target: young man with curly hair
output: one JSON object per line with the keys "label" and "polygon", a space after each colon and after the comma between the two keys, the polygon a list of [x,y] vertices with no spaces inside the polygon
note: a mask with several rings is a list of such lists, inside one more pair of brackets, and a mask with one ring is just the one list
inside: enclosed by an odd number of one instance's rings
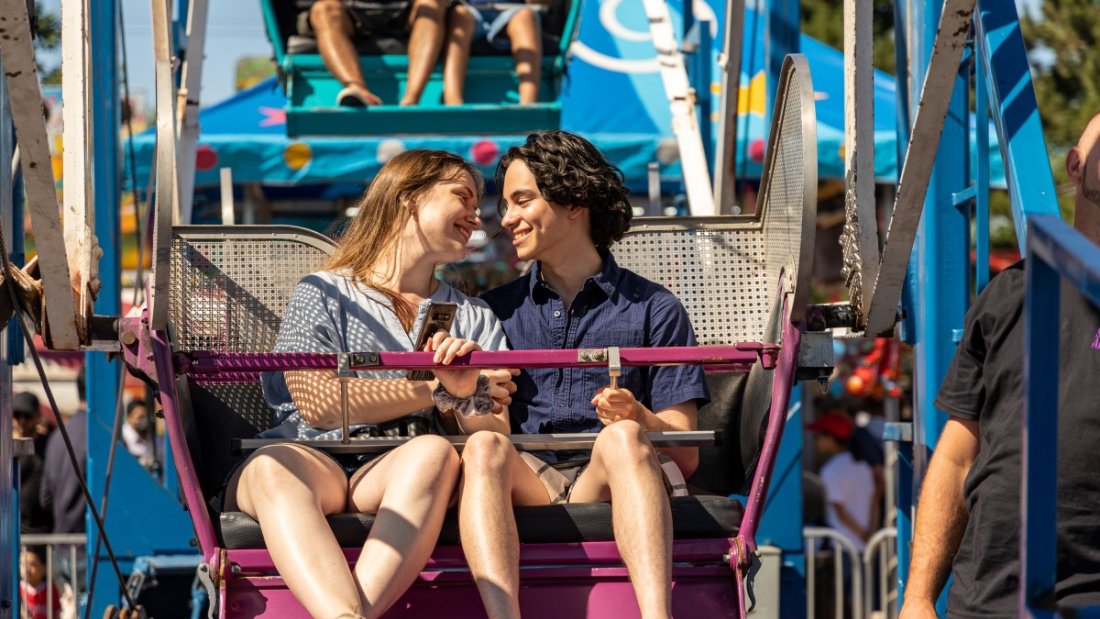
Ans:
{"label": "young man with curly hair", "polygon": [[[616,389],[609,388],[606,368],[527,369],[518,374],[507,421],[469,437],[462,455],[464,473],[459,508],[462,546],[490,618],[519,617],[519,542],[512,506],[611,501],[614,536],[633,585],[643,618],[670,617],[672,523],[669,496],[686,494],[684,479],[698,466],[698,452],[694,448],[655,449],[645,433],[696,429],[697,407],[709,398],[703,373],[698,366],[624,368]],[[609,249],[628,229],[632,215],[621,173],[587,140],[564,131],[532,133],[523,145],[512,148],[502,157],[496,175],[504,226],[511,234],[519,259],[534,261],[527,275],[483,295],[502,322],[512,349],[677,346],[695,345],[695,337],[684,307],[668,290],[617,265]],[[591,452],[519,453],[505,435],[509,433],[600,432]]]}

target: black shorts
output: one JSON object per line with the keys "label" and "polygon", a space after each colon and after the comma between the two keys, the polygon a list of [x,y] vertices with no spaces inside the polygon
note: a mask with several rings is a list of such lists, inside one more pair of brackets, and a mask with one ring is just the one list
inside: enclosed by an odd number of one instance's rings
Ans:
{"label": "black shorts", "polygon": [[361,36],[396,36],[407,34],[410,28],[410,14],[412,2],[406,1],[389,1],[343,0],[342,3],[352,23],[356,33]]}
{"label": "black shorts", "polygon": [[[358,454],[334,454],[311,448],[310,450],[331,460],[341,468],[350,481],[353,475],[365,465],[377,460],[390,452]],[[208,499],[209,506],[219,513],[223,511],[226,504],[227,493],[230,482],[247,460],[248,456],[242,456],[230,469],[225,478],[214,495]],[[308,448],[310,447],[301,443],[294,443]]]}

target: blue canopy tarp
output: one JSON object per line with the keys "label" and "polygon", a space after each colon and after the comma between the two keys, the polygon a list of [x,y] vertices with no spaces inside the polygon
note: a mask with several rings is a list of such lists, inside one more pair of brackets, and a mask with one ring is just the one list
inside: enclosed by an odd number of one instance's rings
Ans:
{"label": "blue canopy tarp", "polygon": [[[218,185],[220,167],[231,167],[235,182],[279,186],[297,186],[336,182],[362,183],[371,178],[390,156],[407,148],[443,149],[467,157],[490,176],[501,152],[524,138],[516,135],[369,136],[288,138],[285,134],[285,97],[274,77],[201,111],[196,187]],[[662,181],[679,182],[679,164],[667,154],[675,151],[667,101],[657,69],[656,53],[649,36],[642,3],[617,0],[587,0],[563,93],[562,127],[589,137],[622,169],[631,188],[640,191],[645,187],[649,162],[663,160]],[[802,52],[807,56],[816,93],[820,178],[843,178],[843,57],[840,52],[805,35],[801,37]],[[738,166],[739,178],[758,178],[765,144],[765,89],[763,15],[747,10],[739,107]],[[896,96],[893,77],[878,71],[875,76],[875,171],[881,182],[893,182],[896,177]],[[133,138],[137,156],[137,183],[145,188],[152,165],[156,134],[150,130]],[[721,0],[709,0],[710,4],[697,3],[696,18],[712,18],[716,36],[724,19]],[[1004,181],[999,157],[995,157],[990,174],[995,183]],[[669,2],[675,19],[679,19],[678,2]]]}

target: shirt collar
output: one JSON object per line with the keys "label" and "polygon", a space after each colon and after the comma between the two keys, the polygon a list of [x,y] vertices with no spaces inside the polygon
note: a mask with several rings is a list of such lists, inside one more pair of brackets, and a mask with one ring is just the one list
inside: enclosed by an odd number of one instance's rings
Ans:
{"label": "shirt collar", "polygon": [[[589,282],[593,282],[606,294],[608,298],[612,298],[616,290],[616,286],[620,279],[621,270],[610,251],[600,249],[599,253],[603,261],[602,269],[586,281],[582,291],[587,287]],[[533,296],[540,287],[548,292],[552,290],[541,277],[541,261],[536,261],[530,270],[529,293]]]}

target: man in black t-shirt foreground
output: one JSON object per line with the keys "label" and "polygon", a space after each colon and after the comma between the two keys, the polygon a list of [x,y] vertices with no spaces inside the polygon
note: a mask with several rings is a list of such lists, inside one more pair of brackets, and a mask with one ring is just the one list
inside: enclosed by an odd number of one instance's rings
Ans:
{"label": "man in black t-shirt foreground", "polygon": [[[902,618],[935,617],[934,605],[951,569],[955,575],[948,597],[949,617],[1016,617],[1018,613],[1020,503],[1024,336],[1023,303],[1025,285],[1023,264],[1018,263],[993,279],[966,314],[964,334],[934,405],[950,414],[929,467],[920,497]],[[1100,310],[1063,282],[1060,321],[1059,428],[1058,457],[1058,555],[1056,601],[1062,608],[1100,604],[1100,457],[1100,400],[1095,393],[1100,377]],[[1100,241],[1100,116],[1094,114],[1077,143],[1066,155],[1066,171],[1076,187],[1074,228],[1099,245]]]}

